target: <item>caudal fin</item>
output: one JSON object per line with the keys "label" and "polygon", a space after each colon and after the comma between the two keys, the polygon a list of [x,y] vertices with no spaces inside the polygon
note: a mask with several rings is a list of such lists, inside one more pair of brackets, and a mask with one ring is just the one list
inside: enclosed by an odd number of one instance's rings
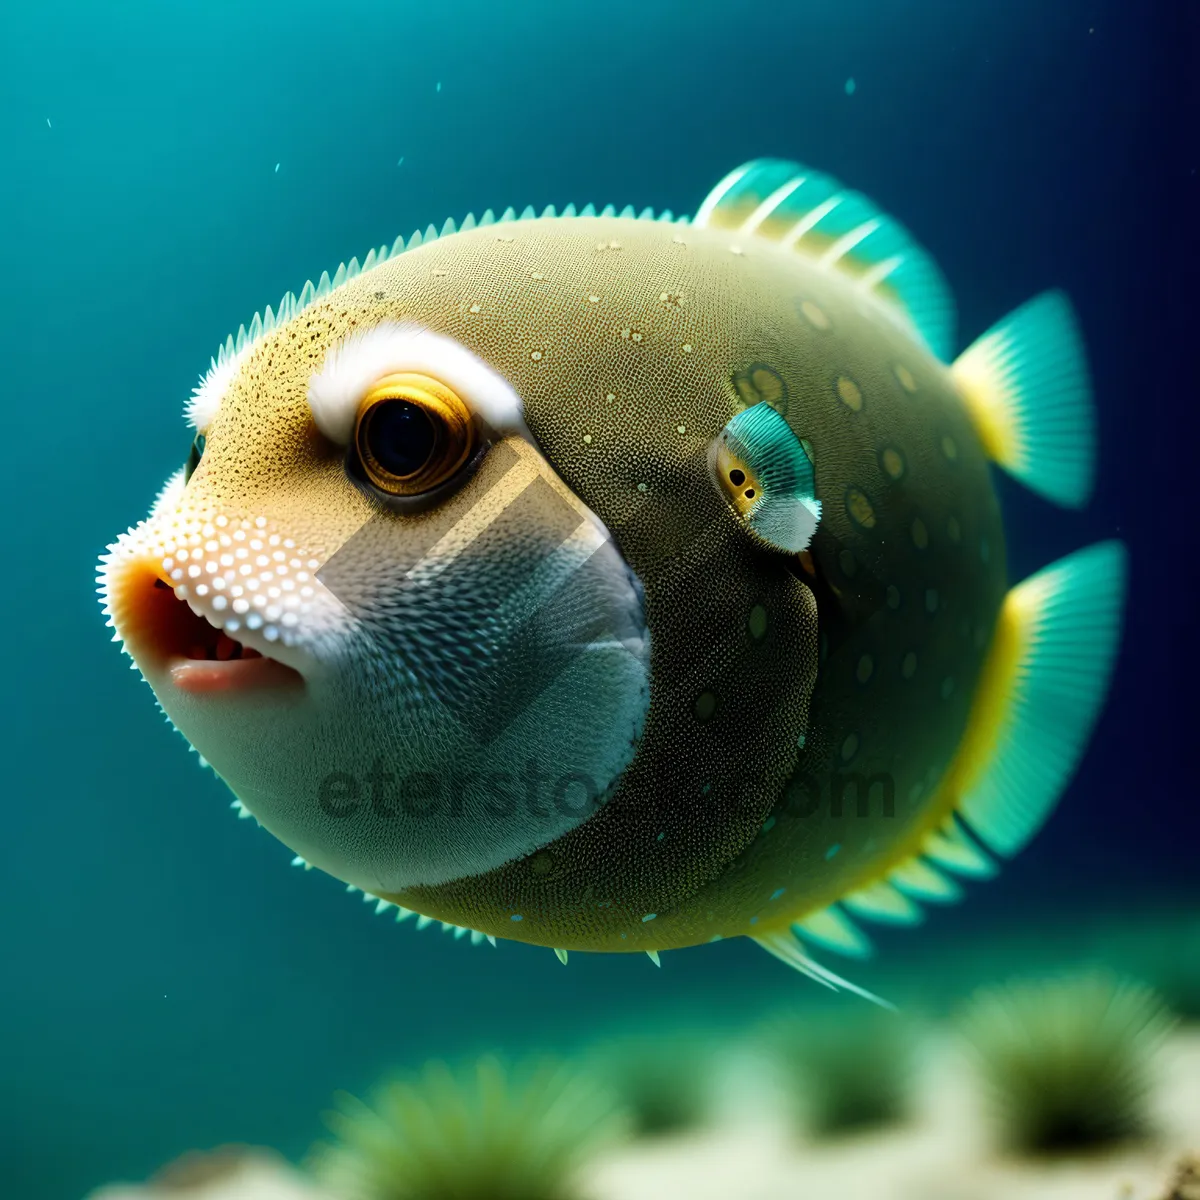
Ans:
{"label": "caudal fin", "polygon": [[1051,290],[1029,301],[983,335],[958,358],[951,368],[990,458],[1034,491],[1066,507],[1079,508],[1087,503],[1093,487],[1095,451],[1094,415],[1085,352],[1072,306],[1063,293]]}

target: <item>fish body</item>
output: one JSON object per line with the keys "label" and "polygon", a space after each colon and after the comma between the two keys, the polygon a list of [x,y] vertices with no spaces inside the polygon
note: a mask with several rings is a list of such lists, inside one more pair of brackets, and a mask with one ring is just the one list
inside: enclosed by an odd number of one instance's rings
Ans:
{"label": "fish body", "polygon": [[1091,485],[1092,434],[1083,356],[1066,301],[1054,294],[1035,301],[949,364],[953,311],[941,276],[901,227],[827,177],[768,159],[726,176],[690,223],[591,213],[480,223],[368,261],[285,302],[215,360],[190,407],[203,450],[102,562],[101,586],[112,622],[168,714],[259,821],[310,863],[406,914],[558,949],[659,951],[744,934],[822,982],[838,981],[808,955],[809,946],[866,953],[856,918],[915,922],[920,902],[956,899],[954,876],[990,874],[991,856],[1015,851],[1045,818],[1091,731],[1117,642],[1124,560],[1115,544],[1092,548],[1009,591],[993,461],[1061,503],[1082,504]]}

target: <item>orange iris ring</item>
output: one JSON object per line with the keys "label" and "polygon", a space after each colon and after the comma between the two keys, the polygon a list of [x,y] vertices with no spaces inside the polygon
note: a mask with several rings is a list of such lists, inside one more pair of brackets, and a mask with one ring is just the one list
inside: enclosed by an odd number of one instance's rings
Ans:
{"label": "orange iris ring", "polygon": [[[354,437],[355,448],[364,472],[371,484],[392,495],[417,495],[428,491],[450,478],[466,463],[474,448],[476,437],[472,414],[463,401],[452,389],[435,379],[421,374],[404,372],[387,375],[376,381],[361,400],[356,418]],[[388,401],[406,401],[420,408],[431,422],[435,436],[433,449],[423,465],[409,475],[397,476],[384,468],[371,450],[368,438],[372,412]]]}

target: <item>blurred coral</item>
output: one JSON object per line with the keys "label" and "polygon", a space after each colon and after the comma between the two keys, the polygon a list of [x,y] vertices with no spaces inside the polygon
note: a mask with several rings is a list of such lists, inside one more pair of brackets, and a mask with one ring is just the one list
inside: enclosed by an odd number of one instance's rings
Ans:
{"label": "blurred coral", "polygon": [[557,1062],[538,1062],[510,1071],[493,1058],[485,1058],[459,1073],[440,1063],[428,1064],[418,1079],[393,1081],[378,1090],[373,1107],[343,1093],[337,1098],[338,1110],[325,1118],[337,1141],[315,1147],[310,1162],[313,1172],[338,1200],[573,1200],[574,1171],[596,1150],[624,1131],[627,1121],[612,1096],[592,1080]]}
{"label": "blurred coral", "polygon": [[981,989],[970,1001],[959,1019],[1004,1141],[1014,1149],[1029,1152],[1052,1152],[1100,1146],[1144,1135],[1150,1131],[1149,1105],[1155,1056],[1174,1024],[1159,994],[1144,985],[1099,971]]}

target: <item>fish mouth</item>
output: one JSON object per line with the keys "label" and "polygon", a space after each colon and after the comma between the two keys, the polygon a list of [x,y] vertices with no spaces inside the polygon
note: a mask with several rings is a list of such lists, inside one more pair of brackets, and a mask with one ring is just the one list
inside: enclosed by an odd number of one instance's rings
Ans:
{"label": "fish mouth", "polygon": [[304,680],[300,671],[272,656],[273,645],[250,629],[237,628],[237,639],[212,621],[199,608],[180,595],[158,565],[148,559],[128,563],[114,582],[110,598],[114,626],[143,674],[154,677],[155,684],[165,683],[178,691],[194,695],[302,688]]}

